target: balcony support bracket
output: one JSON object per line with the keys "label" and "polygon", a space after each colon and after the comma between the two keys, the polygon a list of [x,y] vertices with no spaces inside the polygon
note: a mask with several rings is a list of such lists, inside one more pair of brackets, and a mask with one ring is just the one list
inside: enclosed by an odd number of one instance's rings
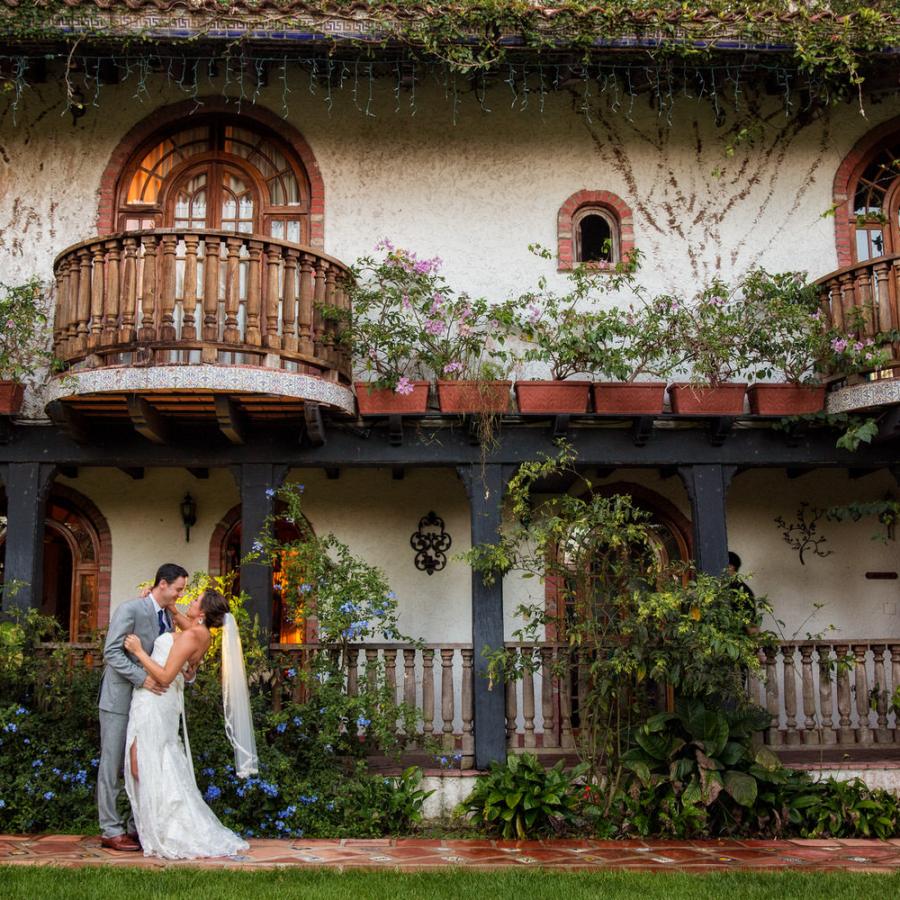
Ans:
{"label": "balcony support bracket", "polygon": [[646,446],[652,434],[654,427],[654,416],[641,416],[634,417],[631,432],[632,440],[634,445],[638,447]]}
{"label": "balcony support bracket", "polygon": [[388,419],[388,424],[389,442],[390,446],[402,446],[403,442],[403,431],[402,416],[398,414],[391,414]]}
{"label": "balcony support bracket", "polygon": [[232,444],[241,445],[245,444],[246,426],[243,414],[233,399],[226,395],[215,395],[215,409],[218,425],[220,430]]}
{"label": "balcony support bracket", "polygon": [[161,444],[171,443],[171,433],[169,424],[163,415],[151,405],[147,399],[141,396],[133,395],[128,397],[127,403],[129,416],[136,431],[144,437],[154,443]]}
{"label": "balcony support bracket", "polygon": [[54,424],[77,444],[89,444],[93,436],[89,422],[79,411],[59,400],[54,400],[47,404],[46,409],[47,414]]}
{"label": "balcony support bracket", "polygon": [[304,404],[305,432],[306,438],[311,446],[316,447],[321,447],[325,445],[326,441],[326,434],[324,420],[322,414],[320,405],[317,403],[308,402]]}

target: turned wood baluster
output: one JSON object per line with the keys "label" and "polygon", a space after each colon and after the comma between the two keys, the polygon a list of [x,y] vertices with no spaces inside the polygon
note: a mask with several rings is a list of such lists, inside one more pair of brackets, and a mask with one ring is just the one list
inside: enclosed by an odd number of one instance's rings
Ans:
{"label": "turned wood baluster", "polygon": [[161,279],[160,298],[161,322],[159,332],[159,337],[161,341],[171,342],[176,340],[176,332],[174,318],[176,291],[176,258],[178,239],[176,234],[166,234],[161,238],[162,248]]}
{"label": "turned wood baluster", "polygon": [[782,647],[783,661],[783,683],[786,724],[785,742],[789,745],[795,745],[800,743],[800,735],[796,727],[797,697],[795,669],[794,665],[795,645],[785,643]]}
{"label": "turned wood baluster", "polygon": [[297,288],[296,284],[299,255],[297,250],[285,247],[284,254],[282,308],[282,348],[289,352],[296,352],[298,348],[297,333],[296,310]]}
{"label": "turned wood baluster", "polygon": [[281,270],[281,260],[282,248],[276,244],[270,244],[266,256],[267,279],[266,284],[265,307],[265,323],[266,327],[265,346],[275,349],[281,349],[282,341],[279,331],[279,318]]}
{"label": "turned wood baluster", "polygon": [[67,356],[72,357],[77,351],[77,334],[78,302],[80,290],[81,267],[77,253],[73,253],[68,259],[68,278],[67,301],[66,328],[63,338],[65,343]]}
{"label": "turned wood baluster", "polygon": [[870,700],[868,684],[868,675],[866,667],[866,654],[868,648],[866,644],[856,644],[851,647],[856,661],[854,666],[856,703],[858,720],[857,743],[862,744],[871,744],[873,739],[872,731],[869,720],[870,708]]}
{"label": "turned wood baluster", "polygon": [[79,282],[78,305],[76,336],[75,340],[76,352],[83,353],[87,348],[88,326],[91,309],[92,281],[91,276],[91,251],[87,248],[81,248],[78,252],[80,269]]}
{"label": "turned wood baluster", "polygon": [[874,332],[889,331],[891,326],[890,271],[888,262],[879,262],[873,267],[874,283],[873,298]]}
{"label": "turned wood baluster", "polygon": [[[227,252],[225,282],[225,317],[223,341],[227,343],[239,343],[241,339],[238,314],[241,301],[240,262],[240,252],[244,242],[239,238],[228,237],[226,241]],[[247,326],[249,330],[249,298],[255,294],[257,305],[259,300],[259,262],[260,246],[258,242],[251,242],[250,259],[247,275]]]}
{"label": "turned wood baluster", "polygon": [[121,322],[119,334],[119,342],[124,343],[132,343],[135,339],[135,322],[137,310],[137,240],[132,237],[125,237],[123,242],[124,246],[124,254],[122,280],[122,291],[120,303],[121,311]]}
{"label": "turned wood baluster", "polygon": [[221,243],[219,237],[205,237],[204,242],[204,263],[203,312],[203,322],[202,337],[204,341],[214,342],[218,341],[219,302],[219,275],[220,249]]}
{"label": "turned wood baluster", "polygon": [[423,657],[422,705],[423,713],[423,731],[427,739],[434,731],[434,722],[435,700],[433,662],[434,664],[434,648],[425,648],[422,653]]}
{"label": "turned wood baluster", "polygon": [[852,311],[856,304],[853,279],[851,273],[845,273],[839,277],[840,302],[841,310],[841,319],[843,330],[847,330],[854,318]]}
{"label": "turned wood baluster", "polygon": [[348,696],[354,697],[358,696],[358,671],[359,647],[352,646],[347,648],[347,690]]}
{"label": "turned wood baluster", "polygon": [[830,647],[826,644],[817,645],[819,660],[819,699],[822,718],[821,738],[823,744],[834,745],[837,741],[837,733],[833,726],[832,673],[832,663],[830,655]]}
{"label": "turned wood baluster", "polygon": [[276,666],[272,673],[272,694],[271,707],[273,712],[277,714],[281,711],[282,707],[283,683],[283,674],[281,666]]}
{"label": "turned wood baluster", "polygon": [[313,354],[314,350],[313,326],[314,318],[314,286],[313,269],[314,257],[305,253],[300,256],[300,284],[298,330],[298,348],[301,353],[308,354]]}
{"label": "turned wood baluster", "polygon": [[872,274],[868,267],[857,270],[855,287],[856,297],[856,303],[863,315],[864,326],[861,336],[874,336],[874,291],[871,278]]}
{"label": "turned wood baluster", "polygon": [[194,341],[197,337],[196,317],[197,313],[197,275],[199,235],[188,234],[184,236],[185,248],[183,295],[182,305],[183,313],[181,336],[184,341]]}
{"label": "turned wood baluster", "polygon": [[828,321],[833,325],[836,330],[843,330],[844,321],[843,314],[842,296],[840,284],[837,279],[833,279],[829,282],[827,296],[827,307]]}
{"label": "turned wood baluster", "polygon": [[835,654],[837,658],[837,701],[839,717],[839,742],[843,744],[851,744],[855,742],[856,738],[855,730],[851,726],[850,714],[851,710],[851,696],[848,666],[846,659],[849,648],[849,645],[835,645]]}
{"label": "turned wood baluster", "polygon": [[777,675],[777,647],[770,646],[764,648],[765,656],[766,682],[766,708],[771,718],[771,724],[767,731],[767,739],[769,744],[774,746],[782,744],[783,734],[780,729],[780,718],[779,687]]}
{"label": "turned wood baluster", "polygon": [[390,689],[391,698],[393,702],[397,701],[396,662],[398,652],[396,648],[386,648],[384,652],[385,680]]}
{"label": "turned wood baluster", "polygon": [[470,768],[472,764],[471,758],[474,754],[474,745],[473,722],[474,715],[473,706],[473,676],[474,650],[470,648],[461,649],[462,663],[461,713],[462,721],[462,738],[461,751],[464,758],[463,763],[463,768]]}
{"label": "turned wood baluster", "polygon": [[887,699],[888,695],[884,659],[885,645],[873,644],[871,648],[873,653],[875,687],[877,692],[876,705],[877,723],[875,733],[875,740],[879,743],[888,743],[892,740],[887,724]]}
{"label": "turned wood baluster", "polygon": [[524,731],[524,747],[533,749],[536,745],[535,730],[535,694],[534,681],[536,673],[533,669],[533,664],[535,657],[535,648],[528,647],[522,649],[524,679],[523,677],[523,709]]}
{"label": "turned wood baluster", "polygon": [[553,647],[542,647],[540,651],[541,661],[541,691],[543,726],[543,747],[558,747],[559,743],[555,728],[554,700],[553,687]]}
{"label": "turned wood baluster", "polygon": [[142,242],[144,251],[143,262],[143,277],[141,291],[141,306],[142,314],[140,326],[138,333],[138,340],[143,342],[156,340],[156,304],[157,282],[157,238],[153,235],[143,235]]}
{"label": "turned wood baluster", "polygon": [[801,674],[804,723],[803,742],[807,744],[820,744],[820,736],[816,721],[816,708],[812,661],[812,656],[814,648],[812,644],[801,644],[799,648],[801,656]]}
{"label": "turned wood baluster", "polygon": [[[891,682],[889,690],[892,697],[900,686],[900,644],[892,644],[888,646],[888,662],[891,674]],[[894,740],[900,742],[900,715],[894,714]]]}
{"label": "turned wood baluster", "polygon": [[365,671],[368,688],[370,692],[374,692],[377,687],[378,665],[378,650],[373,648],[365,648],[365,655],[366,665]]}
{"label": "turned wood baluster", "polygon": [[121,249],[118,241],[113,240],[106,243],[107,252],[106,273],[106,288],[103,304],[103,325],[100,343],[105,346],[117,342],[117,337],[120,308],[120,267]]}
{"label": "turned wood baluster", "polygon": [[[891,264],[890,301],[890,321],[889,330],[897,332],[900,332],[900,260],[894,259]],[[892,344],[895,358],[900,357],[900,338]]]}
{"label": "turned wood baluster", "polygon": [[[321,342],[321,353],[329,363],[334,364],[335,359],[334,344],[334,323],[332,318],[326,321],[321,312],[321,307],[325,306],[331,308],[336,306],[336,269],[323,261],[319,268],[316,283],[316,307],[319,312],[316,319],[317,340]],[[317,337],[321,333],[321,338]]]}
{"label": "turned wood baluster", "polygon": [[[506,723],[507,746],[511,748],[516,747],[518,710],[517,689],[517,683],[515,677],[507,676],[504,681],[505,689]],[[517,650],[513,648],[507,648],[506,654],[508,668],[513,669],[516,663]]]}
{"label": "turned wood baluster", "polygon": [[442,669],[442,687],[441,710],[443,723],[442,728],[443,735],[442,744],[444,750],[452,750],[454,747],[453,726],[455,714],[455,702],[453,684],[453,663],[455,652],[452,648],[442,648],[440,652]]}
{"label": "turned wood baluster", "polygon": [[64,359],[64,352],[62,346],[62,335],[65,329],[65,314],[66,292],[67,291],[65,260],[55,265],[54,276],[56,284],[55,297],[55,306],[53,322],[53,352],[56,357]]}
{"label": "turned wood baluster", "polygon": [[105,282],[105,253],[103,244],[99,243],[91,246],[92,259],[92,280],[89,335],[88,336],[88,346],[91,350],[100,346],[103,324],[103,313]]}
{"label": "turned wood baluster", "polygon": [[[404,666],[403,679],[403,700],[406,705],[412,708],[416,708],[416,690],[415,667],[415,660],[416,652],[414,648],[404,648],[403,653]],[[411,738],[412,734],[407,736]]]}
{"label": "turned wood baluster", "polygon": [[560,729],[560,746],[565,749],[573,748],[575,744],[571,722],[572,710],[570,685],[571,683],[572,671],[567,651],[562,652],[566,655],[562,657],[563,664],[561,668],[562,674],[559,679],[560,718],[561,722]]}

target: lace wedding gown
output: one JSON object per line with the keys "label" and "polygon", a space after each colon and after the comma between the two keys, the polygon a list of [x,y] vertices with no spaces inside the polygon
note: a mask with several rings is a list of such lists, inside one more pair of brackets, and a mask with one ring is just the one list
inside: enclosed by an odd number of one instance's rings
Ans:
{"label": "lace wedding gown", "polygon": [[[196,785],[190,751],[186,752],[179,736],[179,720],[183,720],[184,702],[183,698],[184,680],[180,673],[162,696],[140,688],[134,691],[130,710],[126,741],[125,782],[138,833],[145,855],[173,859],[231,856],[248,849],[248,844],[222,825],[203,799]],[[160,666],[164,667],[174,639],[172,633],[164,633],[156,639],[151,657]],[[138,780],[132,776],[129,751],[135,740],[137,744]]]}

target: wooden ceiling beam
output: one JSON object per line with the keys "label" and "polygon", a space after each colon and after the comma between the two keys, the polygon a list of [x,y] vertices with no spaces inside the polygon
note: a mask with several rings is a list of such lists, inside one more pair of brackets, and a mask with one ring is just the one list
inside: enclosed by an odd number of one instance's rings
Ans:
{"label": "wooden ceiling beam", "polygon": [[236,402],[230,397],[226,395],[215,395],[215,406],[216,416],[220,430],[232,444],[241,445],[245,444],[246,427],[244,417]]}
{"label": "wooden ceiling beam", "polygon": [[134,395],[128,397],[127,403],[129,416],[136,431],[144,437],[154,443],[161,444],[171,443],[171,429],[168,421],[150,403],[145,397]]}
{"label": "wooden ceiling beam", "polygon": [[81,412],[59,400],[54,400],[47,405],[46,411],[51,421],[74,441],[79,444],[87,444],[91,442],[93,436],[89,421]]}

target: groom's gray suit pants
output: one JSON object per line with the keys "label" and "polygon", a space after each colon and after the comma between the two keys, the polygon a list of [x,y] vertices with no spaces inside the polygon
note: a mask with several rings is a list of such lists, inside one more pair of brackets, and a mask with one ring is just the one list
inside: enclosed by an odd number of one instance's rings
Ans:
{"label": "groom's gray suit pants", "polygon": [[[101,734],[101,755],[97,778],[97,796],[99,819],[102,836],[113,837],[125,833],[126,828],[118,811],[118,799],[123,787],[126,737],[129,715],[100,709],[99,714]],[[127,832],[135,832],[134,818],[130,812],[127,828]]]}

